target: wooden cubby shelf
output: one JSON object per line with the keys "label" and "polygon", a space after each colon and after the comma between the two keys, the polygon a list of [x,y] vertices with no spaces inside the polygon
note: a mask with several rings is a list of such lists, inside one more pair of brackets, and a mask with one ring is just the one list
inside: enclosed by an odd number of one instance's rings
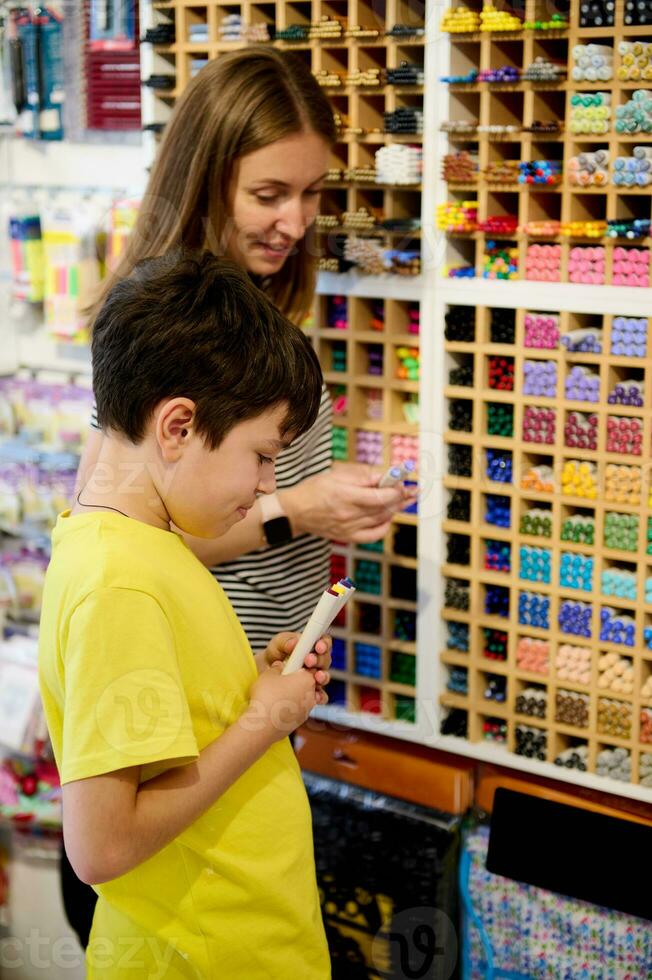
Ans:
{"label": "wooden cubby shelf", "polygon": [[[616,3],[616,27],[608,29],[580,27],[580,3],[565,4],[570,28],[560,32],[526,30],[506,33],[449,34],[451,47],[449,77],[462,76],[473,70],[484,72],[507,66],[523,72],[540,57],[561,67],[560,75],[552,81],[484,82],[449,84],[449,108],[446,126],[465,121],[479,128],[473,132],[448,134],[449,153],[469,152],[477,162],[477,181],[448,183],[447,198],[452,205],[477,201],[477,221],[482,227],[487,220],[511,216],[518,227],[508,238],[483,227],[468,237],[449,232],[446,274],[455,269],[474,270],[476,276],[487,276],[487,243],[513,245],[513,276],[527,280],[649,287],[651,282],[652,239],[648,233],[634,240],[623,237],[609,237],[602,229],[606,222],[651,220],[652,185],[627,187],[613,182],[615,158],[631,155],[634,146],[652,147],[652,132],[617,133],[614,113],[639,89],[650,89],[650,80],[620,80],[617,74],[622,62],[617,43],[624,40],[652,40],[652,27],[624,27],[622,3]],[[489,174],[500,163],[543,161],[561,165],[561,181],[555,185],[494,183]],[[613,50],[612,77],[604,81],[582,81],[573,79],[574,47],[593,43],[605,45]],[[575,132],[572,101],[580,93],[606,93],[611,103],[607,132]],[[609,156],[599,185],[571,183],[573,161],[580,155],[600,150]],[[604,248],[593,281],[579,279],[578,263],[589,255],[572,251],[593,246]],[[637,281],[620,281],[621,271],[632,270],[631,253],[616,251],[625,247],[645,250]],[[546,15],[547,5],[528,0],[513,9],[528,22]],[[532,132],[532,125],[559,124],[560,133]],[[596,236],[585,234],[579,223],[599,222]],[[559,254],[543,256],[538,246],[557,246]],[[482,3],[454,3],[453,7],[469,7],[480,12]],[[497,127],[514,126],[515,132],[495,133]],[[553,272],[554,279],[545,280],[546,271]],[[562,233],[549,233],[561,225]],[[541,262],[550,259],[550,268]]]}
{"label": "wooden cubby shelf", "polygon": [[[519,725],[545,732],[545,749],[531,736],[532,758],[563,766],[575,741],[586,746],[585,761],[588,773],[600,772],[600,751],[626,748],[631,765],[631,783],[638,782],[640,756],[651,748],[641,737],[644,686],[652,672],[646,629],[652,625],[652,607],[646,602],[652,570],[652,504],[649,460],[652,443],[652,380],[649,357],[629,358],[624,369],[609,353],[618,340],[622,317],[537,310],[448,306],[448,335],[466,337],[464,344],[452,339],[445,344],[449,372],[459,370],[459,349],[463,346],[467,359],[466,386],[447,389],[448,421],[468,420],[472,431],[447,430],[444,437],[449,448],[468,447],[472,476],[460,480],[454,473],[445,478],[447,505],[444,552],[450,560],[441,567],[446,586],[443,612],[450,647],[442,653],[444,728],[452,711],[472,743],[500,733],[509,752],[517,749]],[[591,402],[566,398],[568,374],[587,354],[566,351],[563,341],[571,331],[584,328],[600,334],[601,348],[586,365],[598,380],[598,398]],[[609,418],[636,420],[641,432],[640,455],[606,449]],[[523,396],[524,368],[528,362],[550,363],[555,369],[554,391]],[[496,390],[485,366],[495,354],[513,365],[513,390]],[[641,391],[640,406],[610,404],[609,394],[626,379]],[[580,484],[581,496],[564,480],[565,466],[576,461],[594,474],[593,483]],[[631,633],[603,635],[601,616],[610,609],[631,624]],[[536,490],[524,483],[533,464],[550,466],[550,491]],[[601,680],[608,654],[628,680],[626,686],[609,686]],[[592,448],[579,448],[571,443],[584,436],[568,425],[570,417],[587,423]],[[464,696],[445,690],[460,668],[467,668],[468,691]],[[536,323],[548,325],[550,348],[532,347]],[[491,469],[491,453],[509,458],[508,478]],[[491,344],[496,330],[508,331],[513,313],[513,344]],[[518,698],[544,704],[542,717],[525,714]],[[583,629],[573,632],[571,609],[584,603]],[[485,696],[492,683],[503,691],[504,702],[495,703]],[[600,723],[602,709],[622,720]],[[584,721],[570,724],[581,702]],[[628,485],[625,477],[632,467],[640,474]],[[505,725],[497,729],[486,719],[499,718]],[[533,595],[535,612],[528,611],[528,593]],[[533,443],[523,433],[549,439]],[[533,429],[533,421],[545,418],[546,424]],[[613,479],[622,481],[613,494]]]}
{"label": "wooden cubby shelf", "polygon": [[[418,459],[419,381],[400,377],[402,362],[396,351],[418,353],[420,309],[416,301],[324,294],[316,300],[312,336],[323,367],[334,405],[334,458],[386,467],[407,458]],[[331,692],[331,703],[391,722],[398,720],[412,725],[416,708],[417,575],[418,515],[406,513],[397,515],[385,540],[371,547],[335,544],[332,575],[351,574],[358,587],[335,634],[336,685]]]}

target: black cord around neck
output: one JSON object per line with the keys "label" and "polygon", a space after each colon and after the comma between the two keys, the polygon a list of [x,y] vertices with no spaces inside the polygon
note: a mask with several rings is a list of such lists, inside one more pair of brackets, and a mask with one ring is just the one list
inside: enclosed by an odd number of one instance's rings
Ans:
{"label": "black cord around neck", "polygon": [[99,508],[105,510],[109,510],[117,513],[128,518],[129,516],[120,510],[116,508],[107,505],[99,504],[101,505],[86,504],[81,502],[80,497],[84,489],[83,487],[79,492],[76,498],[76,501],[80,506],[90,508]]}

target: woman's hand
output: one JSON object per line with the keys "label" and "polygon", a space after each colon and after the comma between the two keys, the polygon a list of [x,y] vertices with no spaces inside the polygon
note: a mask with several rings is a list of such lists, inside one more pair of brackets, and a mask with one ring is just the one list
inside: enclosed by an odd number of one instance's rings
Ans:
{"label": "woman's hand", "polygon": [[[328,696],[323,689],[330,681],[329,669],[331,664],[332,638],[328,635],[324,635],[316,642],[312,651],[307,654],[304,663],[304,667],[313,673],[317,689],[316,704],[327,704]],[[299,633],[286,631],[275,635],[270,642],[265,650],[255,656],[258,667],[259,674],[276,662],[285,662],[293,651],[300,636]]]}
{"label": "woman's hand", "polygon": [[330,470],[307,479],[295,486],[280,491],[279,496],[295,534],[310,533],[323,538],[350,543],[371,543],[383,538],[389,529],[393,515],[413,503],[417,496],[417,487],[406,489],[402,482],[393,487],[380,489],[377,485],[383,472],[381,468],[352,463],[337,463]]}

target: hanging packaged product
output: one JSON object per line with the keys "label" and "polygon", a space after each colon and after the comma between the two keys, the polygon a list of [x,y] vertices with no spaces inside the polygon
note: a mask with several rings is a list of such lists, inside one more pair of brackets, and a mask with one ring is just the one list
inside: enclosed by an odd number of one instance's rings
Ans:
{"label": "hanging packaged product", "polygon": [[104,273],[104,266],[99,257],[103,254],[105,239],[103,220],[106,204],[98,199],[69,202],[62,200],[41,210],[45,267],[44,311],[47,328],[55,337],[81,343],[88,341],[83,310],[92,299],[94,290]]}
{"label": "hanging packaged product", "polygon": [[123,255],[129,236],[136,222],[140,205],[140,201],[136,199],[124,199],[113,202],[109,214],[109,222],[106,261],[107,269],[114,270]]}
{"label": "hanging packaged product", "polygon": [[37,29],[27,8],[19,8],[13,12],[13,28],[15,32],[15,40],[12,53],[12,65],[14,97],[18,114],[18,131],[27,138],[38,139],[40,135],[39,124],[40,105],[37,40]]}
{"label": "hanging packaged product", "polygon": [[65,96],[64,90],[62,10],[56,5],[50,4],[46,6],[36,8],[34,15],[37,33],[36,38],[38,57],[40,108],[39,120],[40,138],[46,140],[63,140],[63,104]]}
{"label": "hanging packaged product", "polygon": [[[12,46],[10,16],[8,12],[0,10],[0,126],[13,125],[16,119],[16,107],[12,95],[12,72],[11,68],[12,60]],[[22,93],[19,94],[22,102]]]}
{"label": "hanging packaged product", "polygon": [[104,0],[90,0],[90,10],[89,37],[91,50],[133,50],[136,46],[136,18],[135,3],[131,0],[125,0],[119,4],[108,3]]}
{"label": "hanging packaged product", "polygon": [[[91,0],[89,35],[85,55],[85,81],[86,125],[91,130],[141,130],[140,109],[141,83],[138,43],[138,4],[133,0],[124,0],[119,4],[109,4],[102,0]],[[163,80],[173,88],[175,83],[174,76],[162,75]],[[148,79],[146,84],[160,77],[155,75]]]}
{"label": "hanging packaged product", "polygon": [[4,750],[22,753],[27,747],[28,733],[33,726],[33,718],[40,712],[37,667],[37,642],[32,638],[17,636],[0,644],[0,671],[3,709],[0,727],[0,744]]}
{"label": "hanging packaged product", "polygon": [[91,379],[81,379],[77,384],[64,381],[56,374],[54,380],[42,371],[35,380],[29,371],[0,380],[0,513],[0,530],[6,534],[23,536],[30,542],[46,542],[57,515],[67,507],[72,496],[79,457],[88,429],[88,420],[92,403]]}
{"label": "hanging packaged product", "polygon": [[9,218],[8,225],[9,244],[11,257],[12,299],[25,303],[38,303],[43,300],[44,284],[44,260],[40,218],[38,214],[31,213],[31,209],[21,215],[19,206]]}
{"label": "hanging packaged product", "polygon": [[12,610],[13,615],[24,621],[39,622],[42,600],[42,596],[48,559],[47,555],[39,549],[23,546],[19,551],[3,553],[1,561],[3,566],[9,573],[13,581],[17,606]]}
{"label": "hanging packaged product", "polygon": [[64,101],[62,7],[57,4],[50,4],[31,11],[24,6],[13,11],[10,27],[10,46],[12,83],[15,107],[18,114],[18,132],[30,139],[63,140],[63,126],[62,107]]}
{"label": "hanging packaged product", "polygon": [[[37,761],[26,761],[25,753],[5,760],[0,767],[0,814],[7,825],[11,821],[24,833],[26,828],[38,833],[41,841],[49,834],[60,836],[62,825],[62,793],[56,768],[53,762],[40,758],[42,748],[35,756]],[[41,717],[36,713],[26,738],[31,739],[37,746],[46,744],[43,734],[44,723],[41,711]]]}

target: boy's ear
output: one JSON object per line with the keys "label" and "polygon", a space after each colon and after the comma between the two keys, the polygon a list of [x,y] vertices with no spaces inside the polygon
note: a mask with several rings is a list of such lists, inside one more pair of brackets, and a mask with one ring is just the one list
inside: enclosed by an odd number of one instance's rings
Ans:
{"label": "boy's ear", "polygon": [[164,402],[158,409],[156,419],[156,437],[166,462],[176,462],[183,451],[184,447],[188,442],[188,438],[194,431],[195,405],[193,401],[186,398],[178,397]]}

